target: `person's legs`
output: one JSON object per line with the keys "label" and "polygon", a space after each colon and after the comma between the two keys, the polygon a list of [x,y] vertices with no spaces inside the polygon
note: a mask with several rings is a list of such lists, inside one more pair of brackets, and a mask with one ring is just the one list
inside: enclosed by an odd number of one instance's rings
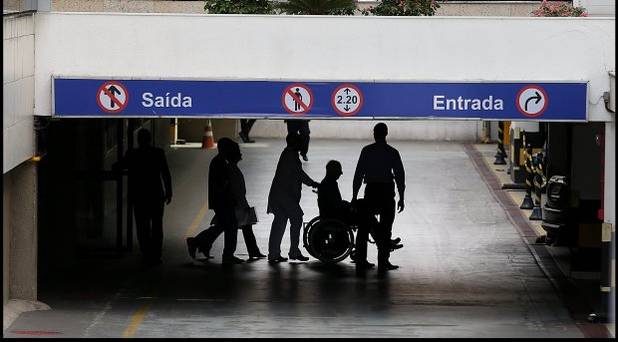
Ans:
{"label": "person's legs", "polygon": [[136,225],[136,229],[139,246],[141,253],[144,259],[150,258],[150,218],[148,214],[148,209],[142,204],[136,204],[134,207],[134,213]]}
{"label": "person's legs", "polygon": [[241,227],[241,228],[243,235],[244,240],[247,248],[248,253],[250,257],[258,257],[262,255],[257,244],[252,228],[252,225],[246,225]]}
{"label": "person's legs", "polygon": [[308,152],[309,143],[310,141],[310,137],[309,122],[305,120],[303,120],[299,126],[298,130],[301,138],[301,148],[300,153],[302,156],[306,156]]}
{"label": "person's legs", "polygon": [[215,240],[223,233],[224,229],[223,225],[216,224],[216,225],[211,226],[207,229],[199,233],[195,238],[198,248],[207,258],[210,256],[210,250]]}
{"label": "person's legs", "polygon": [[281,243],[285,230],[287,223],[287,216],[282,213],[274,213],[274,218],[271,227],[269,238],[269,246],[268,259],[274,259],[280,257],[280,249]]}
{"label": "person's legs", "polygon": [[227,259],[234,258],[234,254],[236,249],[237,239],[237,226],[234,211],[232,210],[218,210],[214,212],[216,213],[218,222],[217,225],[220,225],[224,232],[224,242],[223,259]]}
{"label": "person's legs", "polygon": [[154,261],[160,261],[162,252],[163,232],[162,222],[164,211],[164,201],[159,203],[154,203],[151,210],[152,220],[151,247],[151,256]]}
{"label": "person's legs", "polygon": [[302,211],[296,209],[296,212],[291,215],[290,220],[290,242],[289,257],[298,257],[302,255],[301,250],[300,252],[299,245],[300,233],[302,225]]}

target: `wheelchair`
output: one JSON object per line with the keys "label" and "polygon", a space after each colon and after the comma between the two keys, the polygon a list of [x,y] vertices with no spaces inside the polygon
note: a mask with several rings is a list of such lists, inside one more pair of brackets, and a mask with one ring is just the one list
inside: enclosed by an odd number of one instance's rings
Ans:
{"label": "wheelchair", "polygon": [[345,259],[350,255],[353,259],[355,244],[355,231],[359,228],[355,225],[350,225],[336,219],[322,219],[319,215],[308,222],[303,224],[303,241],[304,247],[311,256],[327,264],[335,264]]}

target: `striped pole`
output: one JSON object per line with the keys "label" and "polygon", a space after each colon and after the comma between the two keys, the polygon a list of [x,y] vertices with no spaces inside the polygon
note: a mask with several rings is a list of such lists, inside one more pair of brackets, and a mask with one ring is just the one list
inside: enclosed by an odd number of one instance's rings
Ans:
{"label": "striped pole", "polygon": [[[525,177],[526,193],[522,203],[520,206],[520,209],[533,209],[534,206],[531,195],[532,185],[532,180],[533,176],[531,168],[531,147],[527,146],[524,150],[524,163]],[[525,147],[525,134],[523,137],[523,143]]]}
{"label": "striped pole", "polygon": [[541,201],[541,196],[542,188],[544,185],[544,178],[542,164],[542,153],[538,152],[540,153],[535,154],[533,160],[532,167],[534,175],[533,182],[535,191],[534,192],[534,203],[533,210],[529,218],[531,220],[542,220]]}
{"label": "striped pole", "polygon": [[504,138],[504,122],[499,120],[498,125],[498,143],[497,152],[495,156],[494,166],[495,165],[506,165],[506,162],[504,158],[506,157],[506,153],[505,151],[503,142]]}

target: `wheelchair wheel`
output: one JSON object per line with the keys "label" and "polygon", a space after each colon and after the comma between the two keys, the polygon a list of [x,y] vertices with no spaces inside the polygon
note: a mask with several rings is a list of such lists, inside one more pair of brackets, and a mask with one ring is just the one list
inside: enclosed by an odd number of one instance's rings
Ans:
{"label": "wheelchair wheel", "polygon": [[303,237],[305,247],[312,256],[326,263],[336,263],[345,259],[350,253],[354,247],[354,237],[352,229],[344,223],[338,220],[332,219],[320,220],[319,217],[313,219],[307,225]]}

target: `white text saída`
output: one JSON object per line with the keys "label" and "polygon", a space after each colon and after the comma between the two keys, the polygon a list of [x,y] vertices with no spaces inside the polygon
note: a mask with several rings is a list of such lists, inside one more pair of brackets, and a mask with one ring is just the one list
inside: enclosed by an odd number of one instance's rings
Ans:
{"label": "white text sa\u00edda", "polygon": [[183,96],[180,92],[170,96],[170,93],[167,93],[163,96],[156,96],[152,93],[148,92],[142,93],[142,102],[141,102],[144,107],[162,107],[166,108],[169,107],[178,108],[182,107],[184,108],[188,108],[192,107],[192,98],[189,96]]}

